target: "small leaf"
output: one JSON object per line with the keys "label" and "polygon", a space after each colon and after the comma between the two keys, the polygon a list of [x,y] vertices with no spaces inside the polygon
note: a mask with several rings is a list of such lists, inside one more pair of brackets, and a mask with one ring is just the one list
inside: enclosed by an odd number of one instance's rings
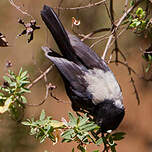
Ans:
{"label": "small leaf", "polygon": [[72,134],[76,135],[75,134],[73,129],[69,129],[67,130],[60,135],[63,137],[63,138],[72,140],[71,135],[72,137]]}
{"label": "small leaf", "polygon": [[31,93],[31,91],[29,89],[25,88],[21,88],[21,93]]}
{"label": "small leaf", "polygon": [[5,100],[4,106],[0,106],[0,113],[4,113],[4,112],[8,111],[9,107],[13,102],[10,96],[6,101]]}
{"label": "small leaf", "polygon": [[24,125],[27,126],[31,126],[31,123],[27,121],[23,121],[25,122],[20,122]]}
{"label": "small leaf", "polygon": [[10,78],[7,76],[3,76],[3,79],[9,83],[11,83],[12,82]]}
{"label": "small leaf", "polygon": [[41,121],[45,119],[45,110],[43,109],[41,113],[40,118]]}
{"label": "small leaf", "polygon": [[92,124],[88,123],[90,124],[86,124],[84,125],[79,127],[80,130],[87,131],[91,131],[95,129],[99,129],[99,126],[95,125],[97,124],[91,123]]}
{"label": "small leaf", "polygon": [[80,117],[80,121],[78,125],[81,126],[85,124],[85,122],[86,124],[89,119],[85,114],[83,118]]}
{"label": "small leaf", "polygon": [[64,127],[64,123],[62,122],[60,122],[56,120],[51,120],[51,121],[50,125],[54,128],[59,128]]}
{"label": "small leaf", "polygon": [[96,145],[99,145],[103,143],[103,139],[101,138],[100,138],[96,141]]}
{"label": "small leaf", "polygon": [[76,126],[77,124],[77,120],[73,115],[72,113],[67,114],[69,115],[70,123],[68,124],[72,127]]}
{"label": "small leaf", "polygon": [[143,9],[140,7],[139,7],[136,12],[137,17],[138,16],[143,13]]}
{"label": "small leaf", "polygon": [[77,147],[81,152],[86,152],[85,148],[79,144]]}
{"label": "small leaf", "polygon": [[27,75],[28,71],[23,71],[25,72],[22,72],[20,76],[22,80],[26,75]]}
{"label": "small leaf", "polygon": [[133,0],[130,2],[130,6],[133,6],[135,4],[134,0]]}
{"label": "small leaf", "polygon": [[125,134],[124,132],[120,132],[112,134],[112,136],[113,140],[118,141],[118,140],[122,140],[124,138]]}
{"label": "small leaf", "polygon": [[21,97],[22,103],[25,103],[23,104],[27,103],[27,101],[26,97],[22,96]]}
{"label": "small leaf", "polygon": [[22,71],[23,71],[22,67],[21,67],[18,75],[21,76]]}

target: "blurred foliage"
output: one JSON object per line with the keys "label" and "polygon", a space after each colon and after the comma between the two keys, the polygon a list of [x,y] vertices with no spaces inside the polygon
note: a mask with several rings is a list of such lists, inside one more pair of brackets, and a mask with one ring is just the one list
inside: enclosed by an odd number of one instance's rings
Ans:
{"label": "blurred foliage", "polygon": [[[85,113],[84,116],[78,116],[78,118],[77,118],[71,113],[69,113],[69,122],[68,122],[63,118],[62,117],[62,122],[55,120],[53,120],[50,116],[46,117],[44,112],[46,111],[42,110],[39,120],[34,120],[34,118],[28,119],[26,121],[22,122],[23,125],[31,127],[30,128],[30,135],[34,135],[36,139],[39,139],[41,143],[45,141],[45,139],[49,138],[55,145],[60,140],[58,139],[62,138],[62,142],[68,142],[66,143],[72,142],[72,141],[77,143],[77,149],[82,152],[87,152],[87,145],[92,144],[90,143],[95,144],[98,146],[102,144],[104,144],[106,149],[110,149],[112,152],[116,152],[116,148],[115,147],[117,144],[116,145],[115,141],[122,140],[124,137],[125,133],[121,132],[115,133],[106,133],[106,136],[100,136],[98,132],[100,127],[96,125],[92,120],[91,122]],[[72,152],[74,152],[75,151],[73,147]],[[93,152],[97,152],[100,150],[97,150]]]}
{"label": "blurred foliage", "polygon": [[21,113],[19,112],[24,109],[24,105],[27,101],[25,96],[23,95],[26,93],[30,93],[30,90],[26,88],[26,85],[30,83],[28,80],[28,76],[27,71],[23,71],[22,68],[21,68],[17,76],[13,71],[9,70],[8,69],[8,74],[5,76],[3,76],[4,81],[2,86],[0,86],[0,113],[3,113],[7,111],[10,112],[12,117],[17,120],[18,119],[19,119]]}

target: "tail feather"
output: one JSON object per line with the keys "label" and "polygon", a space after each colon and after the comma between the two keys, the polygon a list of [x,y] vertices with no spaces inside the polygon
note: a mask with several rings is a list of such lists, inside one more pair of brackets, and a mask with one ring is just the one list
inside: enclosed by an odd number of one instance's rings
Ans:
{"label": "tail feather", "polygon": [[56,14],[53,9],[45,5],[44,4],[43,10],[41,12],[41,16],[46,25],[50,31],[58,46],[60,50],[63,55],[63,56],[69,60],[78,61],[78,60],[75,54],[74,53],[72,46],[71,46],[69,38],[62,24],[58,18]]}
{"label": "tail feather", "polygon": [[58,46],[64,58],[69,59],[67,60],[72,61],[75,63],[79,65],[82,65],[90,69],[96,68],[101,69],[106,72],[110,70],[104,61],[90,48],[82,42],[81,41],[80,39],[73,35],[65,31],[64,27],[63,26],[53,9],[48,6],[44,5],[42,12],[41,10],[41,15],[43,20],[50,31]]}

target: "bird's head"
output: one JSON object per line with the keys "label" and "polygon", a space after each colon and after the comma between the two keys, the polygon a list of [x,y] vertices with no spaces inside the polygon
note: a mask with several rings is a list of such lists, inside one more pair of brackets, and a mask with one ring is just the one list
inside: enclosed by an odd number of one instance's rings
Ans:
{"label": "bird's head", "polygon": [[122,120],[124,116],[125,112],[124,108],[125,107],[116,105],[116,101],[112,100],[106,100],[102,102],[97,105],[96,106],[94,112],[94,118],[96,122],[101,128],[101,132],[107,132],[109,130],[113,130],[117,128]]}

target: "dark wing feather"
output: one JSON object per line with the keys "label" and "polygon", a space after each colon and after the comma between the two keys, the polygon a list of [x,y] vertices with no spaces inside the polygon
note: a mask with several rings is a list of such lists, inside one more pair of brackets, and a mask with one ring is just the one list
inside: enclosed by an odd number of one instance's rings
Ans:
{"label": "dark wing feather", "polygon": [[75,53],[82,61],[85,66],[92,69],[94,68],[98,68],[101,69],[106,72],[107,70],[108,72],[109,68],[104,61],[104,60],[101,59],[90,47],[85,44],[78,38],[74,35],[73,35],[68,32],[68,34],[70,41],[71,44],[74,49]]}
{"label": "dark wing feather", "polygon": [[69,38],[62,24],[58,18],[56,14],[53,9],[45,5],[44,4],[43,10],[41,12],[41,16],[44,22],[50,31],[58,46],[60,50],[64,57],[68,59],[68,60],[72,60],[74,62],[79,62],[75,54],[74,53],[72,46],[71,46]]}
{"label": "dark wing feather", "polygon": [[83,96],[82,94],[85,94],[86,90],[87,84],[84,78],[83,78],[85,70],[87,70],[83,67],[81,67],[76,64],[73,62],[63,58],[63,57],[59,55],[55,52],[46,47],[42,47],[43,51],[45,51],[45,53],[46,57],[50,59],[56,66],[66,81],[67,82],[68,82],[73,89],[73,90],[77,90],[77,94],[81,94]]}

